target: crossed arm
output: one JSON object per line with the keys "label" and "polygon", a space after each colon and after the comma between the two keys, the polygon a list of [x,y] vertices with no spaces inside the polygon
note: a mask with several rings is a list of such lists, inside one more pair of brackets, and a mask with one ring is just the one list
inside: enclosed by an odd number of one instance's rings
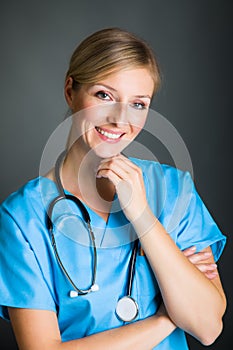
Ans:
{"label": "crossed arm", "polygon": [[[144,320],[114,329],[95,334],[84,338],[62,343],[56,314],[52,311],[40,310],[9,308],[9,313],[16,338],[20,350],[39,350],[43,349],[58,350],[89,350],[93,348],[102,350],[111,348],[111,350],[131,350],[132,348],[136,350],[148,350],[159,344],[161,341],[175,330],[176,326],[169,317],[163,303],[156,314]],[[195,253],[195,246],[183,252],[184,256],[202,272],[206,279],[216,287],[221,293],[221,285],[216,265],[214,262],[210,247],[199,253]]]}

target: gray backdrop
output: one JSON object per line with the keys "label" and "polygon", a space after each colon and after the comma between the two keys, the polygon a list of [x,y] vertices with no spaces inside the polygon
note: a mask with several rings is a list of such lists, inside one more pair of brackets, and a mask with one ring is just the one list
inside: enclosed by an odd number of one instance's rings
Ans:
{"label": "gray backdrop", "polygon": [[[222,335],[210,349],[231,349],[233,345],[232,334],[232,262],[231,258],[232,242],[231,238],[232,228],[231,204],[232,188],[232,146],[231,141],[232,119],[232,64],[233,60],[232,47],[232,0],[184,0],[84,1],[54,1],[13,1],[9,0],[1,4],[0,17],[1,53],[0,57],[1,97],[1,148],[1,200],[29,179],[38,175],[38,169],[41,156],[45,143],[51,133],[64,117],[67,108],[63,96],[63,81],[69,58],[76,45],[85,37],[94,31],[109,26],[118,26],[134,32],[147,40],[157,53],[163,74],[163,86],[153,103],[153,108],[169,119],[177,129],[188,147],[193,163],[195,182],[199,192],[222,230],[229,237],[227,247],[219,263],[219,268],[228,299],[228,309],[225,319],[225,327]],[[17,349],[9,324],[0,320],[0,349]],[[154,153],[161,152],[159,160],[169,162],[165,152],[155,145]],[[205,348],[189,337],[190,347],[197,350]]]}

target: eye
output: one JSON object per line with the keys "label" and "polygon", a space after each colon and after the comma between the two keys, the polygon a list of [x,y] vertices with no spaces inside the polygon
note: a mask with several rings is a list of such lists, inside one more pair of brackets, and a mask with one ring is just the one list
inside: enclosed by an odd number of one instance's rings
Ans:
{"label": "eye", "polygon": [[110,95],[107,93],[103,91],[99,91],[94,95],[103,100],[105,100],[110,101],[111,99]]}
{"label": "eye", "polygon": [[141,110],[143,110],[147,108],[146,104],[142,102],[134,102],[136,103],[132,103],[131,106],[136,109]]}

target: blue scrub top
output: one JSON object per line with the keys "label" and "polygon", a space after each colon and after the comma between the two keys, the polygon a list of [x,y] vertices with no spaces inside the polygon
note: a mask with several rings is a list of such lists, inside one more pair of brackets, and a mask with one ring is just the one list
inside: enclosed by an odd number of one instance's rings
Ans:
{"label": "blue scrub top", "polygon": [[[30,181],[26,185],[10,196],[1,204],[0,212],[0,316],[9,320],[7,306],[13,307],[50,310],[56,312],[63,341],[75,339],[112,328],[118,327],[124,324],[117,316],[115,312],[117,301],[126,294],[128,279],[128,268],[133,244],[136,234],[120,208],[116,197],[107,223],[87,206],[96,238],[98,260],[96,282],[99,286],[99,291],[75,298],[70,298],[69,293],[73,288],[61,270],[55,256],[51,243],[51,238],[46,225],[46,212],[51,201],[58,195],[55,183],[47,178],[40,177]],[[130,158],[133,162],[142,168],[148,201],[152,210],[181,250],[195,245],[199,251],[210,245],[216,262],[223,251],[226,239],[222,234],[197,193],[190,174],[156,162]],[[89,236],[80,218],[81,214],[72,202],[61,201],[56,207],[53,214],[54,232],[60,257],[70,276],[79,288],[84,289],[89,287],[92,276],[93,256]],[[135,321],[155,314],[161,300],[160,292],[155,278],[145,256],[138,253],[133,283],[132,294],[139,306],[139,313]],[[161,350],[176,349],[182,350],[188,349],[184,332],[178,327],[173,333],[162,341],[155,349]]]}

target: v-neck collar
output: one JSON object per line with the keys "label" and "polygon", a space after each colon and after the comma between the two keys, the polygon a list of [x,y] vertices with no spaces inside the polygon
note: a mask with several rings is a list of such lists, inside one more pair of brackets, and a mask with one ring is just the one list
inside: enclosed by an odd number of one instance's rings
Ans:
{"label": "v-neck collar", "polygon": [[[89,214],[91,219],[91,225],[95,235],[96,244],[97,248],[111,248],[124,245],[134,240],[136,235],[130,223],[125,216],[123,211],[121,208],[117,195],[115,194],[109,214],[107,222],[99,215],[86,204],[87,203],[82,202]],[[42,189],[43,195],[41,196],[45,196],[46,201],[48,206],[53,196],[58,193],[56,183],[52,180],[46,177],[41,177],[41,179],[46,181],[46,183],[53,185],[48,188]],[[66,194],[73,194],[68,191],[64,190]]]}

